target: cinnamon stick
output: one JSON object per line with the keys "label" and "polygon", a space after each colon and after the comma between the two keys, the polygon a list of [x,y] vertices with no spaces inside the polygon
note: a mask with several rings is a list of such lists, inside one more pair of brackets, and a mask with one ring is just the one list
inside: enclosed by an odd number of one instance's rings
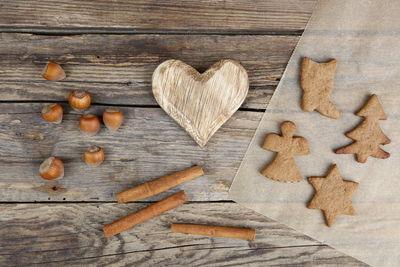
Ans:
{"label": "cinnamon stick", "polygon": [[204,175],[203,168],[199,166],[195,166],[172,174],[167,175],[145,183],[127,190],[121,192],[115,195],[118,203],[126,203],[126,202],[138,200],[152,196],[167,190],[182,183],[193,179],[200,176]]}
{"label": "cinnamon stick", "polygon": [[205,225],[193,224],[171,224],[171,232],[190,234],[202,235],[216,237],[235,238],[251,240],[255,240],[255,229],[245,228],[228,227],[220,226]]}
{"label": "cinnamon stick", "polygon": [[103,227],[103,231],[106,237],[111,237],[136,225],[148,220],[152,218],[176,207],[182,204],[188,200],[188,199],[184,191],[180,191],[172,195],[139,211],[122,218],[107,225]]}

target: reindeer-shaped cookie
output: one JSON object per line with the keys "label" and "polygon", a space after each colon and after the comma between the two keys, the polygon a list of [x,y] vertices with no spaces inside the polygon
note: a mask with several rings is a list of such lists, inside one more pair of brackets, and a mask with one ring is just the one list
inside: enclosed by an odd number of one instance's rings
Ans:
{"label": "reindeer-shaped cookie", "polygon": [[262,146],[263,148],[277,153],[272,162],[264,169],[260,172],[265,176],[270,179],[282,182],[299,182],[303,180],[303,178],[299,170],[293,157],[295,156],[306,155],[310,153],[308,143],[306,138],[294,136],[296,129],[296,125],[290,121],[285,121],[280,125],[281,135],[271,133],[266,136]]}

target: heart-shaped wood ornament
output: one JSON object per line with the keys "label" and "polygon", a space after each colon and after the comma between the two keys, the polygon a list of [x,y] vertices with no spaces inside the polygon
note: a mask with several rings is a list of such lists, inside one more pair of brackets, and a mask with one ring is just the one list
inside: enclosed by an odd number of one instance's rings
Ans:
{"label": "heart-shaped wood ornament", "polygon": [[193,139],[197,142],[200,147],[204,147],[213,134],[229,119],[240,106],[246,98],[248,92],[249,86],[248,76],[246,70],[235,60],[226,59],[218,62],[213,65],[204,73],[200,73],[190,66],[179,60],[168,60],[159,65],[153,73],[152,84],[153,93],[158,104],[179,124],[184,128]]}

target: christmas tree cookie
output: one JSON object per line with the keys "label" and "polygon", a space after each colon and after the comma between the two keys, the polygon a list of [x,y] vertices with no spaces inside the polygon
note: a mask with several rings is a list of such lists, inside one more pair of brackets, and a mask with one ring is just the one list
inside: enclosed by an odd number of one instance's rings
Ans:
{"label": "christmas tree cookie", "polygon": [[384,134],[379,125],[379,120],[386,120],[387,118],[384,112],[377,96],[373,94],[361,110],[356,113],[357,116],[364,117],[364,119],[359,126],[346,134],[346,136],[356,141],[351,144],[336,150],[336,154],[355,154],[358,162],[365,163],[368,157],[371,156],[376,158],[385,159],[391,155],[380,148],[380,145],[390,144],[390,139]]}

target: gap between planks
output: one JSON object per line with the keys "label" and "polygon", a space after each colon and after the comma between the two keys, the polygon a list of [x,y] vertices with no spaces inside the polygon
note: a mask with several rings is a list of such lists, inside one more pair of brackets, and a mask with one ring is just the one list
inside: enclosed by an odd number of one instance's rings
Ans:
{"label": "gap between planks", "polygon": [[[0,202],[0,205],[17,204],[70,204],[116,204],[119,202],[115,201],[104,201],[98,200],[100,201],[94,200],[95,201],[90,200],[86,201],[70,201],[67,200],[63,201],[19,201],[21,202],[15,201],[8,201]],[[188,201],[184,203],[187,204],[206,204],[225,203],[237,203],[231,200],[216,200],[214,201]],[[152,201],[140,200],[142,201],[137,201],[129,202],[129,204],[150,204],[158,202],[159,201]]]}
{"label": "gap between planks", "polygon": [[[22,104],[26,103],[39,104],[44,103],[42,104],[53,103],[68,104],[68,101],[45,100],[44,100],[0,100],[0,105],[1,103],[16,104]],[[147,105],[131,104],[133,105],[125,104],[114,104],[95,102],[96,103],[91,103],[91,105],[96,106],[105,106],[122,107],[141,108],[162,108],[158,105]],[[249,108],[242,107],[237,110],[239,111],[260,112],[265,112],[266,109],[250,108]]]}
{"label": "gap between planks", "polygon": [[109,34],[111,35],[116,34],[133,35],[138,34],[161,35],[223,35],[227,36],[244,35],[259,35],[282,36],[302,36],[303,30],[252,30],[184,30],[174,29],[168,30],[146,29],[137,29],[115,28],[94,28],[90,27],[86,28],[63,28],[41,27],[30,27],[0,26],[0,33],[27,33],[36,35],[59,36],[84,35],[85,34]]}

